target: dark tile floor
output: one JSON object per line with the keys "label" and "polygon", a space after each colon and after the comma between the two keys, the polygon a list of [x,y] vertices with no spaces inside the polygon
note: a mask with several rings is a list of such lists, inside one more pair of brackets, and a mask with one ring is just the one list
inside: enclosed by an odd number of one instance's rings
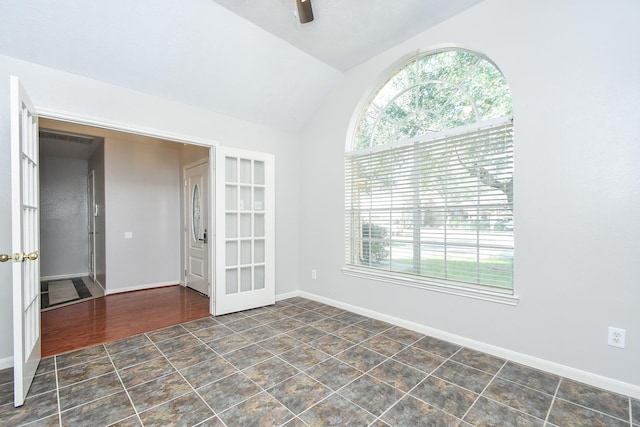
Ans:
{"label": "dark tile floor", "polygon": [[291,298],[272,306],[235,314],[198,320],[43,360],[25,405],[15,410],[12,404],[11,369],[0,371],[0,425],[61,426],[141,426],[195,425],[206,426],[410,426],[640,426],[640,401],[569,380],[340,309],[302,298]]}

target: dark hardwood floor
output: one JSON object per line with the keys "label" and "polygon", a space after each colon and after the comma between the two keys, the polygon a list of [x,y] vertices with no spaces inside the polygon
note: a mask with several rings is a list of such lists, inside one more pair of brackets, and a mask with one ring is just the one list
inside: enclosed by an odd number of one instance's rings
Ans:
{"label": "dark hardwood floor", "polygon": [[119,339],[205,317],[209,315],[209,298],[182,286],[177,285],[160,288],[110,295],[44,312],[41,312],[42,356],[47,357]]}

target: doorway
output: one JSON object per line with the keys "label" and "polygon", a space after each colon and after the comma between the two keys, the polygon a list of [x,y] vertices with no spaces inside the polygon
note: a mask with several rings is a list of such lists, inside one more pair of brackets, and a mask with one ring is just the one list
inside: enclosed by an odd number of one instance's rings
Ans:
{"label": "doorway", "polygon": [[[85,275],[94,278],[104,289],[106,294],[125,292],[177,284],[186,285],[183,273],[185,269],[184,256],[185,248],[182,236],[188,217],[183,213],[181,205],[185,191],[182,186],[184,166],[199,162],[207,162],[211,148],[101,128],[43,118],[39,127],[79,136],[90,135],[103,141],[102,145],[86,156],[82,189],[76,192],[84,198],[82,220],[77,216],[76,222],[81,224],[84,241],[81,251]],[[40,149],[52,156],[65,157],[65,150],[54,151],[45,140]],[[206,183],[201,183],[198,191],[208,191]],[[205,258],[204,271],[209,269]],[[207,223],[199,229],[205,231]],[[42,225],[45,233],[47,224]]]}
{"label": "doorway", "polygon": [[100,137],[86,136],[52,130],[40,126],[38,133],[40,144],[39,157],[40,217],[41,227],[40,238],[42,259],[40,269],[40,277],[46,281],[61,280],[90,276],[90,256],[92,251],[87,249],[90,243],[89,235],[91,218],[88,214],[90,199],[94,195],[87,189],[93,179],[91,160],[93,153],[100,148],[102,141]]}
{"label": "doorway", "polygon": [[[219,315],[275,303],[274,158],[272,154],[219,146],[214,149],[210,147],[41,117],[40,126],[83,135],[98,135],[106,140],[92,162],[96,222],[94,233],[96,244],[94,253],[96,278],[104,287],[106,295],[179,284],[196,288],[198,282],[202,293],[210,296],[211,314]],[[191,186],[185,178],[185,168],[208,163],[207,173],[193,169]],[[184,236],[187,230],[192,234],[192,246]],[[189,246],[194,250],[189,256],[191,265],[187,264]],[[83,255],[87,257],[86,235]],[[194,200],[198,201],[198,210],[193,209]],[[196,211],[197,225],[192,221]],[[187,210],[185,200],[192,204]],[[203,191],[209,197],[203,199]],[[214,205],[213,192],[217,197]]]}

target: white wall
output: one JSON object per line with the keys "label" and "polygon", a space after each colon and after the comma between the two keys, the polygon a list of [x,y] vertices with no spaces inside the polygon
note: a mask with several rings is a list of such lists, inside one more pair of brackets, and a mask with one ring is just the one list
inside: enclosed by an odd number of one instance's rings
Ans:
{"label": "white wall", "polygon": [[[299,135],[251,123],[198,109],[174,102],[7,57],[0,55],[0,98],[6,101],[0,103],[0,181],[10,182],[9,131],[9,75],[18,75],[39,111],[53,111],[67,113],[72,116],[95,119],[109,125],[134,128],[140,133],[150,133],[168,139],[186,139],[212,144],[217,141],[222,145],[271,153],[276,156],[276,293],[281,294],[297,290],[299,275],[298,231],[299,227],[299,154]],[[0,367],[10,366],[12,353],[12,292],[10,286],[0,286]],[[11,252],[10,186],[0,186],[0,250]],[[0,265],[0,283],[11,284],[11,269],[6,265]]]}
{"label": "white wall", "polygon": [[88,160],[57,157],[40,156],[40,221],[41,226],[40,241],[40,277],[73,276],[87,275],[88,270],[88,237],[87,186]]}
{"label": "white wall", "polygon": [[[640,396],[640,325],[637,306],[640,301],[640,223],[640,50],[639,1],[538,1],[488,0],[346,73],[303,133],[301,238],[301,290],[428,327],[462,341],[474,340],[487,348],[548,362],[547,367],[582,375],[622,390]],[[450,43],[486,54],[503,71],[512,90],[515,122],[515,291],[521,301],[515,307],[345,276],[340,271],[344,261],[344,219],[343,156],[350,121],[357,106],[395,61],[413,51],[437,47]],[[607,346],[607,328],[611,325],[627,329],[627,349]],[[310,269],[317,269],[317,280],[311,280]]]}
{"label": "white wall", "polygon": [[124,139],[106,138],[105,143],[105,220],[107,281],[105,285],[106,294],[111,293],[180,283],[180,275],[180,145],[161,141],[134,142]]}

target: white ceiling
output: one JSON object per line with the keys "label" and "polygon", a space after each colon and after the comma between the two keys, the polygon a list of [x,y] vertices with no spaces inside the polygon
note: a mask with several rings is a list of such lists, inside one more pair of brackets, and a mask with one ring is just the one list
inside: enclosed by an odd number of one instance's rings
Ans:
{"label": "white ceiling", "polygon": [[409,38],[445,20],[478,3],[483,0],[311,0],[315,20],[307,24],[300,24],[294,13],[296,6],[295,0],[213,0],[230,10],[329,65],[340,70],[345,71],[363,62]]}
{"label": "white ceiling", "polygon": [[73,0],[0,0],[0,54],[99,80],[230,116],[287,130],[298,130],[306,124],[342,72],[394,45],[483,0],[312,0],[316,21],[301,26],[294,15],[295,0],[121,0],[99,1]]}

